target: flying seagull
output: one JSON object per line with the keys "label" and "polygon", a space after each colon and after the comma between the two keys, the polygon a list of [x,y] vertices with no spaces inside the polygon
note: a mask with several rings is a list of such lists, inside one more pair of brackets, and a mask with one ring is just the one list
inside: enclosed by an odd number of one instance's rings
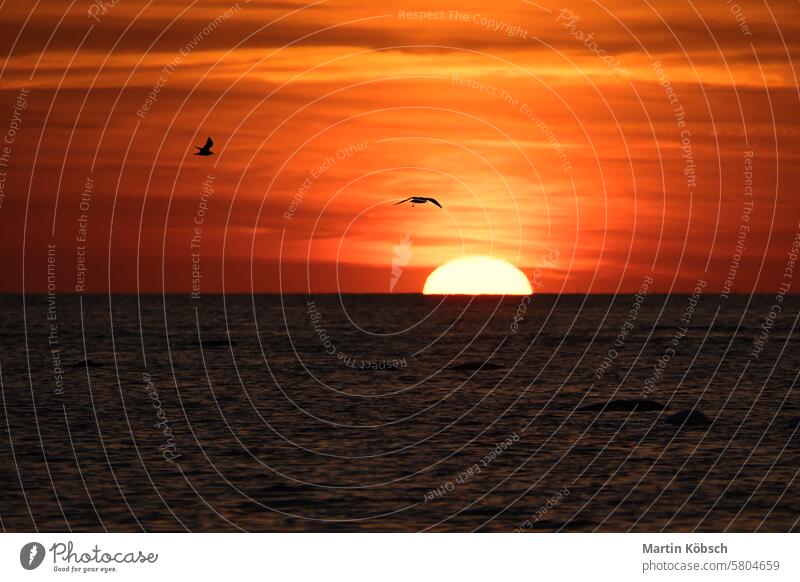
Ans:
{"label": "flying seagull", "polygon": [[439,202],[436,199],[428,197],[413,196],[402,200],[399,202],[395,203],[396,206],[405,202],[411,201],[412,208],[416,204],[422,204],[430,202],[441,208],[443,208]]}
{"label": "flying seagull", "polygon": [[193,155],[206,156],[215,155],[211,150],[214,142],[210,137],[208,137],[203,147],[194,146],[198,151]]}

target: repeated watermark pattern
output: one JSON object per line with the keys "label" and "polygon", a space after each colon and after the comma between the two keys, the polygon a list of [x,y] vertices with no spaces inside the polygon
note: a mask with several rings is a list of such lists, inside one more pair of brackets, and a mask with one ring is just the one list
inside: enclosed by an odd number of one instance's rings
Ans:
{"label": "repeated watermark pattern", "polygon": [[[231,18],[242,9],[241,3],[237,2],[208,23],[200,30],[183,46],[179,50],[172,60],[163,67],[158,77],[139,108],[137,109],[136,115],[143,120],[158,101],[160,94],[167,84],[170,78],[177,70],[188,56],[196,49],[215,31],[226,21]],[[250,0],[244,0],[243,4],[247,4]]]}
{"label": "repeated watermark pattern", "polygon": [[513,530],[513,533],[520,533],[534,528],[536,523],[543,519],[547,514],[562,502],[566,497],[570,495],[570,491],[567,487],[563,487],[547,499],[535,512],[531,518],[526,520],[520,524],[517,528]]}
{"label": "repeated watermark pattern", "polygon": [[99,23],[101,22],[101,17],[109,13],[115,6],[124,0],[93,0],[88,9],[87,10],[87,16]]}
{"label": "repeated watermark pattern", "polygon": [[311,190],[315,182],[331,169],[336,164],[356,154],[366,151],[370,142],[366,141],[350,144],[338,149],[332,156],[328,156],[311,169],[292,197],[288,207],[282,216],[287,220],[292,220],[307,195]]}
{"label": "repeated watermark pattern", "polygon": [[648,275],[643,278],[638,291],[633,297],[633,302],[613,343],[613,347],[609,348],[606,355],[594,373],[595,380],[599,381],[609,370],[615,363],[626,343],[628,335],[635,329],[635,325],[644,302],[650,288],[654,282],[654,278]]}
{"label": "repeated watermark pattern", "polygon": [[576,39],[584,44],[585,47],[595,55],[612,70],[619,75],[623,77],[629,77],[630,73],[625,68],[617,58],[611,55],[599,45],[595,37],[595,33],[586,33],[577,27],[577,23],[581,20],[581,16],[566,8],[562,8],[558,13],[556,18],[556,22],[560,22],[566,31]]}
{"label": "repeated watermark pattern", "polygon": [[315,301],[308,299],[307,302],[307,312],[313,329],[326,353],[330,355],[336,354],[337,352],[336,348],[326,330],[323,326],[322,319],[322,314]]}
{"label": "repeated watermark pattern", "polygon": [[156,412],[157,421],[154,426],[159,429],[165,441],[158,448],[165,461],[173,465],[177,459],[181,457],[181,454],[176,454],[177,450],[177,444],[170,424],[160,399],[159,394],[150,374],[146,372],[142,374],[142,379],[147,395],[152,402],[152,406]]}
{"label": "repeated watermark pattern", "polygon": [[196,300],[201,298],[202,281],[203,277],[201,266],[201,247],[204,225],[209,208],[210,201],[214,195],[215,187],[215,176],[209,174],[204,181],[202,186],[200,199],[193,220],[193,229],[189,244],[192,265],[191,272],[191,298]]}
{"label": "repeated watermark pattern", "polygon": [[357,370],[397,370],[408,367],[408,363],[406,357],[400,357],[385,359],[367,359],[356,356],[351,353],[338,350],[332,339],[323,325],[323,315],[315,300],[307,299],[307,312],[312,328],[320,343],[323,352],[327,355],[336,357],[337,362],[347,368]]}
{"label": "repeated watermark pattern", "polygon": [[480,464],[476,463],[468,467],[459,473],[453,479],[434,489],[427,491],[424,495],[424,502],[428,502],[446,495],[454,491],[458,485],[462,485],[466,483],[475,476],[480,474],[484,470],[488,468],[491,463],[501,455],[514,443],[519,441],[520,437],[514,432],[508,437],[502,441],[498,442],[491,451],[481,458]]}
{"label": "repeated watermark pattern", "polygon": [[94,180],[91,176],[87,176],[85,182],[83,190],[80,195],[79,202],[79,214],[77,227],[77,231],[75,237],[76,246],[75,293],[84,293],[86,290],[88,265],[87,257],[89,237],[89,212],[91,207],[92,195],[94,188]]}
{"label": "repeated watermark pattern", "polygon": [[794,271],[800,255],[800,232],[796,232],[788,251],[784,269],[782,274],[782,278],[777,291],[773,297],[773,302],[768,312],[765,316],[761,324],[759,332],[752,342],[752,348],[750,352],[750,359],[757,359],[763,351],[766,345],[773,327],[777,319],[783,310],[784,302],[792,287]]}
{"label": "repeated watermark pattern", "polygon": [[421,23],[442,22],[449,22],[459,24],[473,24],[494,33],[499,32],[510,38],[529,39],[530,33],[525,29],[518,25],[492,18],[477,12],[468,12],[452,9],[450,10],[422,11],[416,10],[399,10],[397,15],[399,20]]}
{"label": "repeated watermark pattern", "polygon": [[660,86],[664,89],[665,95],[669,103],[673,108],[674,122],[679,133],[681,158],[683,162],[683,173],[686,179],[686,187],[689,194],[696,188],[698,179],[695,157],[692,142],[692,134],[687,122],[687,113],[669,79],[660,60],[656,60],[651,63],[651,67],[655,73]]}
{"label": "repeated watermark pattern", "polygon": [[705,280],[700,279],[697,282],[691,294],[688,299],[687,305],[668,347],[667,347],[654,365],[652,374],[645,380],[641,393],[641,398],[649,398],[662,377],[669,364],[676,355],[681,341],[688,333],[696,308],[707,285]]}
{"label": "repeated watermark pattern", "polygon": [[27,88],[21,88],[17,94],[15,102],[7,128],[3,137],[3,142],[0,148],[0,210],[2,210],[6,196],[7,170],[11,162],[12,152],[13,148],[22,125],[24,111],[28,108],[28,98],[31,90]]}
{"label": "repeated watermark pattern", "polygon": [[741,34],[745,37],[752,37],[752,31],[742,8],[738,3],[733,0],[725,0],[725,1],[730,13],[734,18],[739,27]]}
{"label": "repeated watermark pattern", "polygon": [[728,299],[733,288],[746,246],[747,240],[750,230],[750,224],[754,207],[753,168],[754,150],[746,150],[744,156],[744,166],[743,173],[744,179],[743,200],[735,247],[725,278],[722,285],[721,298]]}
{"label": "repeated watermark pattern", "polygon": [[47,342],[51,360],[54,393],[60,396],[64,394],[64,377],[65,373],[62,361],[62,347],[59,332],[59,321],[57,303],[56,268],[56,245],[51,243],[47,245],[47,295],[46,293],[48,332]]}
{"label": "repeated watermark pattern", "polygon": [[573,168],[564,147],[548,124],[536,112],[534,107],[516,97],[510,92],[492,84],[459,74],[452,74],[452,84],[468,89],[473,92],[479,92],[499,99],[517,111],[537,128],[553,149],[558,160],[564,172],[569,174]]}
{"label": "repeated watermark pattern", "polygon": [[397,369],[405,368],[408,366],[406,358],[387,360],[366,360],[355,357],[351,354],[343,352],[337,352],[337,359],[345,366],[349,368],[363,370],[374,370]]}
{"label": "repeated watermark pattern", "polygon": [[[547,247],[547,252],[541,255],[535,264],[534,270],[530,278],[530,282],[534,291],[541,291],[544,287],[544,275],[547,270],[557,267],[560,256],[560,249],[556,247]],[[521,298],[510,325],[510,329],[512,333],[516,333],[519,329],[520,324],[524,321],[527,310],[532,298],[529,294]]]}

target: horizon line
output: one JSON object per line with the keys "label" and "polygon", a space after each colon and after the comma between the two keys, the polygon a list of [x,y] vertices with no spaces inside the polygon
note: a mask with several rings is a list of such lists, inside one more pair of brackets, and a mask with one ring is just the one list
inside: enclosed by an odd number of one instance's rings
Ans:
{"label": "horizon line", "polygon": [[[204,297],[216,297],[232,295],[261,295],[288,296],[299,295],[307,296],[328,295],[334,296],[349,295],[404,296],[439,297],[513,297],[536,296],[579,296],[594,295],[603,296],[636,295],[639,292],[566,292],[562,293],[544,292],[525,294],[425,294],[421,292],[399,292],[395,293],[377,292],[337,292],[333,291],[315,292],[292,291],[288,292],[262,291],[253,292],[243,291],[232,291],[230,292],[205,292],[199,297],[192,299],[200,300]],[[109,292],[81,292],[67,291],[65,292],[53,292],[54,296],[106,296],[113,295],[150,296],[191,296],[193,292],[184,291],[152,292],[119,291]],[[9,291],[0,291],[0,296],[49,296],[49,291],[27,291],[23,292]],[[748,297],[755,296],[771,296],[776,293],[759,291],[750,293],[744,292],[732,292],[724,296]],[[672,292],[648,292],[647,296],[660,295],[692,295],[692,291],[676,291]],[[784,293],[787,296],[800,295],[800,291]],[[721,292],[710,292],[705,294],[723,295]]]}

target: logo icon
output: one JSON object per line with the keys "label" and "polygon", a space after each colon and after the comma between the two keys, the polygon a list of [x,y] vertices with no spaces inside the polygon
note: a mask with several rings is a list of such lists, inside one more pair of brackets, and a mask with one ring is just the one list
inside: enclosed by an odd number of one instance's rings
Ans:
{"label": "logo icon", "polygon": [[391,293],[403,272],[402,267],[408,265],[412,256],[411,246],[412,242],[409,234],[405,234],[401,240],[399,245],[393,247],[393,251],[394,255],[391,261],[391,279],[389,289]]}
{"label": "logo icon", "polygon": [[23,546],[20,552],[20,562],[23,568],[27,570],[33,570],[40,566],[45,557],[45,549],[43,545],[37,542],[30,542]]}

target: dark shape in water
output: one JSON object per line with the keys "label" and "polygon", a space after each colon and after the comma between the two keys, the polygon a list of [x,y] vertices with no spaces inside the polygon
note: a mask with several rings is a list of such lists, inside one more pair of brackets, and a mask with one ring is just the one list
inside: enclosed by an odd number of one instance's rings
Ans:
{"label": "dark shape in water", "polygon": [[455,365],[451,367],[452,370],[463,371],[486,370],[500,370],[505,368],[499,364],[495,364],[488,362],[475,361],[473,362],[466,362],[461,364]]}
{"label": "dark shape in water", "polygon": [[666,409],[667,406],[656,401],[645,399],[619,399],[601,403],[587,405],[577,410],[582,411],[660,411]]}
{"label": "dark shape in water", "polygon": [[202,347],[226,347],[230,345],[237,345],[237,342],[235,340],[227,339],[202,339]]}
{"label": "dark shape in water", "polygon": [[82,360],[70,366],[72,367],[84,367],[95,368],[104,367],[105,364],[97,362],[90,360]]}
{"label": "dark shape in water", "polygon": [[666,422],[674,425],[683,426],[710,426],[713,422],[704,413],[698,410],[682,410],[665,418]]}
{"label": "dark shape in water", "polygon": [[569,531],[593,529],[597,526],[588,520],[582,519],[575,519],[564,522],[547,519],[534,522],[528,525],[518,527],[521,532],[530,531],[556,532],[562,529]]}

